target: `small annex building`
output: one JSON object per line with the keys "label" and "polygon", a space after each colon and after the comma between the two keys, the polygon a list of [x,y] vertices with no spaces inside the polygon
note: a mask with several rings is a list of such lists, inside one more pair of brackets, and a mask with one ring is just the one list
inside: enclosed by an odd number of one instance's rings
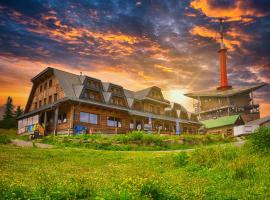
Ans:
{"label": "small annex building", "polygon": [[206,130],[207,130],[207,134],[211,133],[212,134],[219,134],[230,135],[234,135],[234,127],[236,126],[243,125],[244,123],[244,122],[240,115],[232,115],[228,116],[220,117],[216,119],[212,119],[201,121],[201,122]]}
{"label": "small annex building", "polygon": [[266,116],[268,117],[265,117],[255,120],[249,122],[244,125],[242,125],[234,127],[234,136],[239,136],[244,135],[251,134],[256,131],[259,127],[268,126],[270,126],[270,116]]}
{"label": "small annex building", "polygon": [[257,125],[261,127],[262,126],[270,126],[270,116],[266,116],[268,117],[264,117],[256,120],[251,121],[245,124],[248,125]]}

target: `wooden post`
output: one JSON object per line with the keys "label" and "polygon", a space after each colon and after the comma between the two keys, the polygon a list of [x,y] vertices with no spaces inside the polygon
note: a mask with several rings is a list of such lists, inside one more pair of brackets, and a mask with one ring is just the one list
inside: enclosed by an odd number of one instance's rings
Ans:
{"label": "wooden post", "polygon": [[230,114],[230,105],[229,98],[227,96],[227,100],[228,110],[228,117]]}
{"label": "wooden post", "polygon": [[47,111],[45,111],[44,116],[44,135],[46,135],[46,130],[47,116]]}
{"label": "wooden post", "polygon": [[201,119],[200,113],[201,111],[201,101],[199,95],[198,98],[198,109],[199,115],[199,119]]}
{"label": "wooden post", "polygon": [[57,129],[58,117],[59,108],[58,105],[55,109],[54,114],[54,135],[58,134],[57,133]]}
{"label": "wooden post", "polygon": [[72,103],[71,107],[70,116],[70,124],[68,132],[69,136],[72,132],[73,135],[74,118],[74,106]]}
{"label": "wooden post", "polygon": [[136,124],[136,120],[137,119],[133,118],[133,130],[136,130],[137,129]]}
{"label": "wooden post", "polygon": [[163,130],[166,134],[165,127],[165,123],[166,122],[162,121],[162,127],[161,131],[163,132]]}

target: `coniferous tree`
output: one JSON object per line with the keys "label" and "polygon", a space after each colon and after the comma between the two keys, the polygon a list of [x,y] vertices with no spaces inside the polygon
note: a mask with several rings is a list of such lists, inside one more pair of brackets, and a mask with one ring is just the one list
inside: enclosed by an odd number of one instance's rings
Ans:
{"label": "coniferous tree", "polygon": [[3,120],[0,121],[0,128],[5,128],[7,129],[12,128],[16,128],[16,120],[14,116],[14,107],[13,102],[11,97],[8,97],[7,102],[5,105],[5,112],[3,116]]}
{"label": "coniferous tree", "polygon": [[15,119],[16,119],[21,115],[23,114],[23,108],[22,110],[20,106],[17,106],[16,110],[14,116],[15,114]]}
{"label": "coniferous tree", "polygon": [[14,107],[12,98],[9,96],[5,105],[5,112],[3,116],[3,120],[9,120],[14,118],[14,112],[13,114]]}

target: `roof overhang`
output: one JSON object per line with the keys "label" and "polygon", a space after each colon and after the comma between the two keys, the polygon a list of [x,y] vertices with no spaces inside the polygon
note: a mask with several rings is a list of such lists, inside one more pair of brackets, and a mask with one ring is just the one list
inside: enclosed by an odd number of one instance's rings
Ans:
{"label": "roof overhang", "polygon": [[191,93],[183,94],[186,96],[192,98],[197,99],[200,97],[228,97],[233,96],[239,94],[245,93],[249,93],[250,92],[258,89],[268,84],[266,83],[261,83],[256,85],[250,86],[234,87],[231,89],[225,90],[221,90],[213,89],[215,90],[202,91]]}

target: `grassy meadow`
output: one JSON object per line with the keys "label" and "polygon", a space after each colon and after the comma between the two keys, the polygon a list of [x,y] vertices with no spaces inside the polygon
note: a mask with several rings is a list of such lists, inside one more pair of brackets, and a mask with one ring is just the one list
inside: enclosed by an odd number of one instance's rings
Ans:
{"label": "grassy meadow", "polygon": [[[182,152],[130,151],[97,150],[88,148],[58,147],[51,149],[28,148],[16,147],[9,144],[0,144],[0,199],[270,199],[270,167],[269,142],[262,146],[255,143],[263,139],[258,136],[251,138],[244,147],[234,147],[229,144],[225,145],[205,146],[188,153]],[[259,132],[265,137],[269,137],[270,129]]]}

